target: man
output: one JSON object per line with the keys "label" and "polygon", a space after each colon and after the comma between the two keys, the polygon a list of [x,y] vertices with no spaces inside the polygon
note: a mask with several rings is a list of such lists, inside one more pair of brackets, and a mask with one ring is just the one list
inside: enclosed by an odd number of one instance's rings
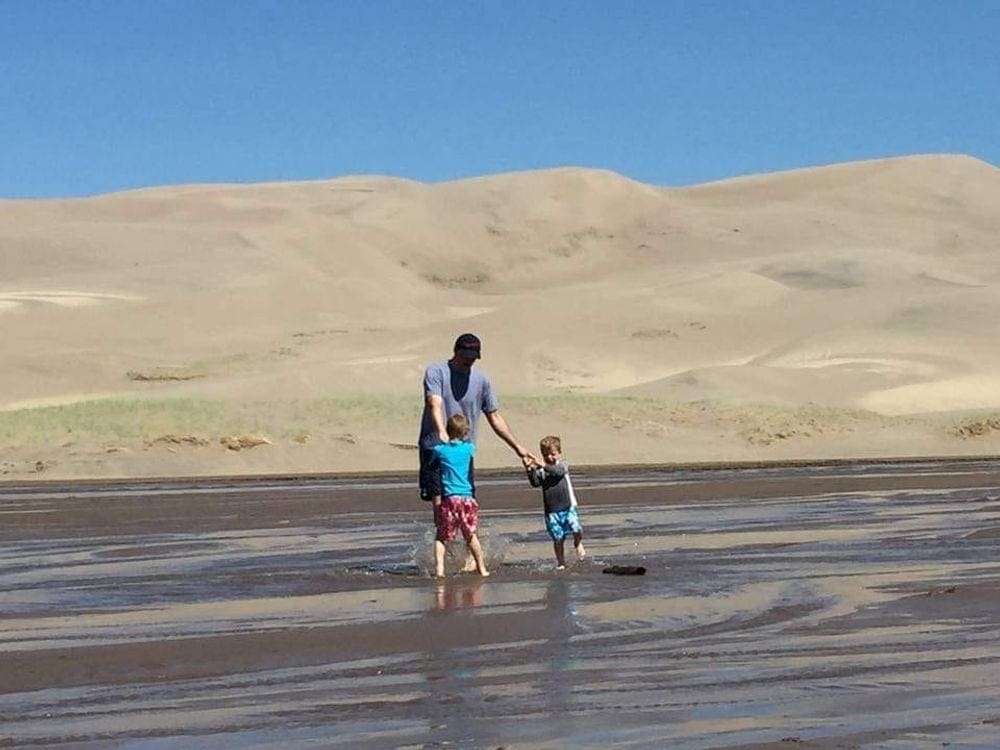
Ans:
{"label": "man", "polygon": [[447,419],[453,414],[462,413],[469,422],[469,442],[475,443],[480,412],[484,414],[493,431],[515,452],[525,466],[536,460],[515,438],[499,410],[499,403],[486,372],[473,367],[481,355],[481,341],[475,334],[465,333],[456,338],[451,359],[433,363],[427,367],[424,376],[424,392],[425,402],[420,431],[419,444],[420,472],[419,479],[421,499],[430,500],[441,495],[440,476],[433,464],[433,447],[439,443],[447,443],[449,439],[446,430]]}

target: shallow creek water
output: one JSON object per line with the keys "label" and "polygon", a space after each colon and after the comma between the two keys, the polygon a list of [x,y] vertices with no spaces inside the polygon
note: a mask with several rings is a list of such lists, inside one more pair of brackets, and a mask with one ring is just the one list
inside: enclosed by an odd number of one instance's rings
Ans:
{"label": "shallow creek water", "polygon": [[[456,573],[437,583],[428,576],[431,537],[427,512],[405,481],[213,482],[0,488],[0,746],[161,748],[344,747],[604,748],[609,747],[1000,747],[1000,478],[988,464],[932,465],[695,472],[592,472],[577,479],[589,557],[558,573],[531,489],[503,476],[482,482],[482,534],[492,577]],[[644,577],[602,574],[612,563],[643,565]],[[729,488],[706,499],[706,482]]]}

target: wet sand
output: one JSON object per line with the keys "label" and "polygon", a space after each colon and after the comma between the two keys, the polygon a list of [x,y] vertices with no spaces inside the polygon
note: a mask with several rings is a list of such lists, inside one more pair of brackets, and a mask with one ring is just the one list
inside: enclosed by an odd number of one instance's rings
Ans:
{"label": "wet sand", "polygon": [[[988,461],[703,470],[578,471],[575,478],[591,557],[559,573],[541,526],[538,495],[515,473],[480,478],[483,538],[493,577],[456,574],[439,584],[429,577],[429,512],[406,477],[2,485],[0,498],[0,746],[179,748],[319,747],[416,748],[681,747],[685,748],[1000,747],[1000,467]],[[643,565],[646,576],[611,576],[601,572],[609,564]]]}

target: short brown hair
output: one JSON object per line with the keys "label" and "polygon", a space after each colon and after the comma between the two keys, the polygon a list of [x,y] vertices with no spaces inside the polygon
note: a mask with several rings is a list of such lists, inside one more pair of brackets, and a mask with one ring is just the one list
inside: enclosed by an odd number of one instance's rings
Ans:
{"label": "short brown hair", "polygon": [[462,413],[456,413],[449,418],[446,425],[446,430],[449,438],[463,440],[468,436],[470,429],[469,421]]}
{"label": "short brown hair", "polygon": [[549,435],[542,438],[539,445],[541,451],[552,450],[559,453],[562,453],[561,445],[561,441],[559,437],[554,435]]}

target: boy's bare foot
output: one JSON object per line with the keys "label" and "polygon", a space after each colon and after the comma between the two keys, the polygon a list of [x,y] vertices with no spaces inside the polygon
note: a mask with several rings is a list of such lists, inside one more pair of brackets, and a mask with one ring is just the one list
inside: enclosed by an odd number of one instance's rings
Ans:
{"label": "boy's bare foot", "polygon": [[484,577],[488,577],[492,574],[489,571],[485,570],[479,572],[480,576],[486,578]]}
{"label": "boy's bare foot", "polygon": [[466,557],[463,567],[462,566],[461,572],[473,572],[477,570],[476,562],[471,554]]}
{"label": "boy's bare foot", "polygon": [[555,569],[555,570],[560,571],[566,570],[565,569],[565,565],[557,565]]}
{"label": "boy's bare foot", "polygon": [[445,574],[444,570],[436,570],[434,574],[434,578],[441,579],[445,577]]}
{"label": "boy's bare foot", "polygon": [[581,559],[585,558],[587,554],[585,549],[582,543],[581,543],[575,547],[577,556],[580,560]]}

